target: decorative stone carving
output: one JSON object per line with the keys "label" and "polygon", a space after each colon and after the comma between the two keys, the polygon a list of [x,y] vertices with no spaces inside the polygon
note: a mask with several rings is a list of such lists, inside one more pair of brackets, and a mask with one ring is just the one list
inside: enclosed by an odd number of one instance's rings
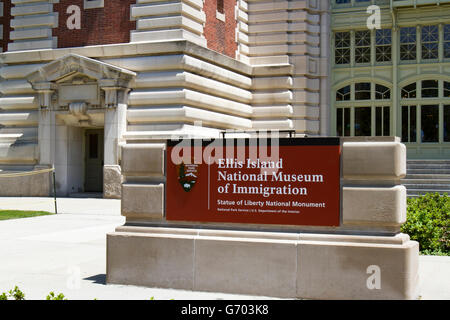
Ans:
{"label": "decorative stone carving", "polygon": [[57,85],[51,82],[38,82],[32,84],[34,89],[38,92],[38,97],[39,105],[40,109],[46,110],[50,108],[52,104],[52,99],[56,89],[57,89]]}
{"label": "decorative stone carving", "polygon": [[27,80],[31,83],[33,88],[39,93],[39,100],[42,109],[50,109],[52,93],[58,89],[58,84],[63,79],[74,76],[73,80],[85,83],[87,78],[97,82],[99,86],[105,93],[105,108],[115,108],[120,103],[126,103],[127,95],[131,80],[137,75],[134,72],[121,68],[93,59],[74,54],[70,54],[53,61],[45,65],[27,76]]}
{"label": "decorative stone carving", "polygon": [[88,107],[86,103],[84,102],[74,102],[69,104],[69,110],[71,114],[78,117],[82,116],[86,116],[86,114]]}

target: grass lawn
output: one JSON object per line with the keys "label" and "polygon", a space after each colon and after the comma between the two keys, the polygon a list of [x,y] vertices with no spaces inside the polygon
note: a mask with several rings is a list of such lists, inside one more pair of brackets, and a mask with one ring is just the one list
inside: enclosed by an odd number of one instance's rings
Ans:
{"label": "grass lawn", "polygon": [[32,217],[55,214],[53,213],[42,211],[31,211],[11,210],[0,210],[0,220],[16,219]]}

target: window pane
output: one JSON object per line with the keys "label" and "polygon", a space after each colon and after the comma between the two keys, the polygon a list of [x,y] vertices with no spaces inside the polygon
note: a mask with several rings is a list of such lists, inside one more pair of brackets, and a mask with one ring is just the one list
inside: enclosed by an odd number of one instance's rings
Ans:
{"label": "window pane", "polygon": [[376,61],[378,62],[391,61],[391,29],[377,29],[376,32]]}
{"label": "window pane", "polygon": [[439,142],[439,110],[438,105],[423,105],[421,108],[421,136],[422,142]]}
{"label": "window pane", "polygon": [[338,64],[346,64],[350,63],[350,33],[348,32],[336,32],[335,35],[335,63]]}
{"label": "window pane", "polygon": [[450,142],[450,105],[444,105],[444,120],[443,118],[444,126],[444,141],[446,142]]}
{"label": "window pane", "polygon": [[371,98],[371,84],[370,82],[368,83],[356,83],[355,86],[355,100],[370,100]]}
{"label": "window pane", "polygon": [[390,45],[388,46],[385,45],[381,46],[376,46],[376,61],[378,62],[391,61],[391,47]]}
{"label": "window pane", "polygon": [[390,134],[390,107],[383,107],[383,136],[389,136]]}
{"label": "window pane", "polygon": [[376,131],[375,135],[378,136],[382,136],[382,130],[383,118],[382,120],[383,115],[382,111],[383,107],[376,107]]}
{"label": "window pane", "polygon": [[98,157],[98,134],[90,134],[89,137],[89,158],[92,159],[97,159]]}
{"label": "window pane", "polygon": [[350,0],[336,0],[336,4],[341,4],[350,3]]}
{"label": "window pane", "polygon": [[403,106],[402,109],[402,142],[407,142],[409,141],[408,136],[408,108],[409,110],[408,106]]}
{"label": "window pane", "polygon": [[423,80],[422,83],[422,98],[427,98],[438,97],[438,81],[436,80]]}
{"label": "window pane", "polygon": [[224,13],[224,0],[217,0],[217,11],[220,13]]}
{"label": "window pane", "polygon": [[446,24],[448,25],[444,25],[444,57],[446,58],[450,58],[450,24]]}
{"label": "window pane", "polygon": [[357,107],[359,108],[355,108],[355,136],[371,136],[371,108],[369,107]]}
{"label": "window pane", "polygon": [[416,84],[415,82],[403,87],[401,91],[401,96],[403,99],[410,98],[416,98]]}
{"label": "window pane", "polygon": [[445,26],[444,24],[444,41],[450,41],[450,24],[446,24]]}
{"label": "window pane", "polygon": [[404,28],[400,28],[400,59],[403,60],[416,60],[416,28],[414,27],[406,27]]}
{"label": "window pane", "polygon": [[438,27],[436,26],[423,26],[421,31],[422,47],[422,58],[425,59],[437,59],[438,57]]}
{"label": "window pane", "polygon": [[390,134],[390,112],[389,107],[376,107],[376,136],[389,136]]}
{"label": "window pane", "polygon": [[448,82],[444,81],[444,89],[443,91],[444,97],[448,97],[446,98],[450,97],[450,82]]}
{"label": "window pane", "polygon": [[417,131],[416,110],[416,106],[410,106],[409,109],[409,121],[410,125],[409,134],[410,138],[409,139],[410,142],[416,142],[417,138]]}
{"label": "window pane", "polygon": [[403,106],[402,109],[402,142],[416,142],[416,106]]}
{"label": "window pane", "polygon": [[336,126],[337,136],[342,136],[343,134],[342,127],[343,129],[343,110],[342,108],[338,108],[337,111],[336,122]]}
{"label": "window pane", "polygon": [[350,117],[350,108],[345,108],[344,111],[344,135],[346,136],[350,136]]}
{"label": "window pane", "polygon": [[369,29],[364,31],[356,31],[355,34],[355,62],[358,63],[366,63],[370,62],[370,33]]}
{"label": "window pane", "polygon": [[378,99],[390,99],[390,89],[382,85],[376,84],[375,87],[375,98]]}
{"label": "window pane", "polygon": [[450,40],[449,42],[445,42],[444,45],[444,57],[446,58],[450,58]]}
{"label": "window pane", "polygon": [[383,136],[390,136],[391,134],[391,109],[388,107],[383,107]]}
{"label": "window pane", "polygon": [[416,41],[416,28],[414,27],[402,27],[404,28],[400,28],[400,40],[402,44],[413,43],[417,42]]}
{"label": "window pane", "polygon": [[350,85],[349,85],[337,90],[336,95],[336,101],[341,101],[350,100]]}

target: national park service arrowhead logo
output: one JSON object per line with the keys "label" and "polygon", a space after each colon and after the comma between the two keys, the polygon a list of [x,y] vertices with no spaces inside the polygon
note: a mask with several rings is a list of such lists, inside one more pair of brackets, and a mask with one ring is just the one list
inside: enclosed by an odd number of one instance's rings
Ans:
{"label": "national park service arrowhead logo", "polygon": [[181,164],[176,166],[176,167],[178,174],[178,180],[182,187],[183,187],[184,191],[189,192],[194,186],[197,180],[198,176],[198,164],[187,164],[181,163]]}

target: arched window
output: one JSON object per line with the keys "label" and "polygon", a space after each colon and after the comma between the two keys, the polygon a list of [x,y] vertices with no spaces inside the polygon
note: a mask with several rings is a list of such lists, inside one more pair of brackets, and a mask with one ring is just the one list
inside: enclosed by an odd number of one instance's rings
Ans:
{"label": "arched window", "polygon": [[376,84],[375,87],[375,99],[390,99],[390,90],[389,88],[382,85]]}
{"label": "arched window", "polygon": [[360,83],[356,83],[355,86],[355,100],[370,100],[371,98],[371,83],[369,82],[364,82]]}
{"label": "arched window", "polygon": [[401,97],[404,99],[412,98],[416,98],[416,83],[412,83],[408,85],[403,87],[401,90]]}
{"label": "arched window", "polygon": [[348,85],[346,86],[341,88],[336,91],[336,101],[343,101],[350,100],[350,85]]}
{"label": "arched window", "polygon": [[408,84],[401,88],[401,109],[402,131],[402,141],[409,143],[433,143],[450,142],[450,82],[432,79],[424,79]]}
{"label": "arched window", "polygon": [[389,88],[383,85],[369,82],[360,82],[342,87],[336,90],[336,134],[339,136],[390,136],[391,118],[390,114],[391,110],[389,101],[391,97]]}
{"label": "arched window", "polygon": [[444,81],[443,92],[445,98],[450,98],[450,82]]}

